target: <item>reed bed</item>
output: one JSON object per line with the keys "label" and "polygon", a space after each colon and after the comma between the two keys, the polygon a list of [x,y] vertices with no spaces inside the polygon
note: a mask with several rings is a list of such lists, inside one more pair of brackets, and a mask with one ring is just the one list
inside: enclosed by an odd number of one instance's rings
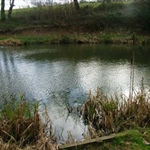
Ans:
{"label": "reed bed", "polygon": [[53,137],[52,134],[46,134],[46,130],[49,123],[42,123],[39,113],[38,106],[39,108],[38,103],[31,104],[31,102],[27,102],[27,101],[22,100],[18,102],[14,102],[16,103],[12,105],[9,104],[5,106],[3,110],[1,110],[0,115],[0,145],[1,149],[5,150],[16,149],[16,150],[25,149],[30,150],[35,149],[44,150],[48,149],[53,150],[57,149],[57,146],[56,141]]}
{"label": "reed bed", "polygon": [[100,134],[98,136],[106,135],[112,133],[114,133],[122,131],[126,129],[138,127],[150,127],[150,90],[144,91],[145,90],[140,90],[137,92],[134,91],[134,95],[130,98],[122,94],[121,96],[116,96],[118,95],[112,96],[110,96],[103,94],[103,92],[99,89],[98,88],[95,96],[90,93],[89,97],[85,103],[82,107],[80,113],[85,123],[89,125],[89,133],[92,133],[91,135],[91,136],[95,136],[93,133],[98,134]]}

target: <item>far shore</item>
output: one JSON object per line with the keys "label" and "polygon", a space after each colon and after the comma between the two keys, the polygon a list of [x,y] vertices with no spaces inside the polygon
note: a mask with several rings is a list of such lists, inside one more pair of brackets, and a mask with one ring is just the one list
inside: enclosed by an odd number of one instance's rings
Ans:
{"label": "far shore", "polygon": [[136,45],[140,45],[144,46],[150,44],[150,36],[145,34],[137,34],[130,32],[107,32],[109,31],[101,32],[81,32],[71,31],[66,29],[58,28],[54,28],[50,29],[47,27],[43,27],[36,26],[38,27],[31,27],[20,29],[15,30],[10,32],[0,32],[0,46],[17,46],[35,44],[123,44]]}

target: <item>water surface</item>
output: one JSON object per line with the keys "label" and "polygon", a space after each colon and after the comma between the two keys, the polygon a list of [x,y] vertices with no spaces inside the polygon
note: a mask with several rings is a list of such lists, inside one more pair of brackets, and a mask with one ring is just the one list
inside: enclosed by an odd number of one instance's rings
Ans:
{"label": "water surface", "polygon": [[62,134],[60,135],[67,139],[67,131],[72,132],[73,136],[79,140],[86,129],[81,120],[74,111],[68,116],[68,107],[75,107],[83,103],[86,99],[90,90],[94,93],[99,86],[106,94],[120,93],[122,92],[128,95],[128,91],[130,86],[131,59],[134,51],[134,86],[137,90],[140,87],[142,78],[144,78],[145,87],[149,87],[150,83],[150,47],[142,47],[107,45],[46,45],[48,46],[40,45],[33,45],[35,46],[19,47],[0,47],[0,95],[1,107],[14,97],[18,99],[20,94],[24,94],[26,98],[35,101],[39,101],[46,104],[51,118],[55,127],[57,128],[57,132]]}

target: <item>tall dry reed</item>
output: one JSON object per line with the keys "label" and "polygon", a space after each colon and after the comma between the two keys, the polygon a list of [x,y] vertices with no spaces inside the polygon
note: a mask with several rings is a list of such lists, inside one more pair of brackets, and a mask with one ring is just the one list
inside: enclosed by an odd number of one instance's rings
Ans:
{"label": "tall dry reed", "polygon": [[43,124],[38,109],[38,103],[31,104],[31,102],[24,101],[22,97],[21,101],[14,103],[16,104],[11,105],[9,104],[5,106],[3,110],[1,110],[0,115],[0,145],[3,150],[16,149],[37,149],[44,150],[49,149],[53,150],[57,149],[56,142],[52,137],[51,134],[47,135],[45,129],[46,129],[48,124]]}
{"label": "tall dry reed", "polygon": [[85,103],[82,107],[80,112],[83,119],[86,123],[94,128],[98,133],[98,130],[101,135],[104,135],[116,132],[122,131],[127,128],[138,127],[150,127],[150,90],[144,91],[145,90],[140,90],[137,92],[134,91],[134,96],[132,96],[132,100],[128,97],[122,95],[120,96],[115,95],[114,97],[105,95],[98,89],[96,95],[94,96],[90,93],[88,100]]}

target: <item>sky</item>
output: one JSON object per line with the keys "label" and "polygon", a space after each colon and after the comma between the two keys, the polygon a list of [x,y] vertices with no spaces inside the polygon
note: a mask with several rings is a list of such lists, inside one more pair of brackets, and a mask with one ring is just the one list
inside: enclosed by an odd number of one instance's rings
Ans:
{"label": "sky", "polygon": [[[22,8],[26,7],[31,6],[31,0],[15,0],[15,5],[13,9]],[[5,9],[8,9],[9,7],[9,0],[6,0]]]}
{"label": "sky", "polygon": [[[13,9],[23,8],[32,7],[31,2],[33,0],[15,0],[15,5]],[[55,2],[53,1],[60,3],[66,2],[66,3],[70,1],[71,0],[47,0],[48,1],[52,1]],[[5,5],[5,9],[9,9],[10,4],[9,6],[9,0],[6,0]],[[42,0],[42,1],[46,1],[46,0]],[[34,1],[39,1],[37,0],[36,0]]]}

